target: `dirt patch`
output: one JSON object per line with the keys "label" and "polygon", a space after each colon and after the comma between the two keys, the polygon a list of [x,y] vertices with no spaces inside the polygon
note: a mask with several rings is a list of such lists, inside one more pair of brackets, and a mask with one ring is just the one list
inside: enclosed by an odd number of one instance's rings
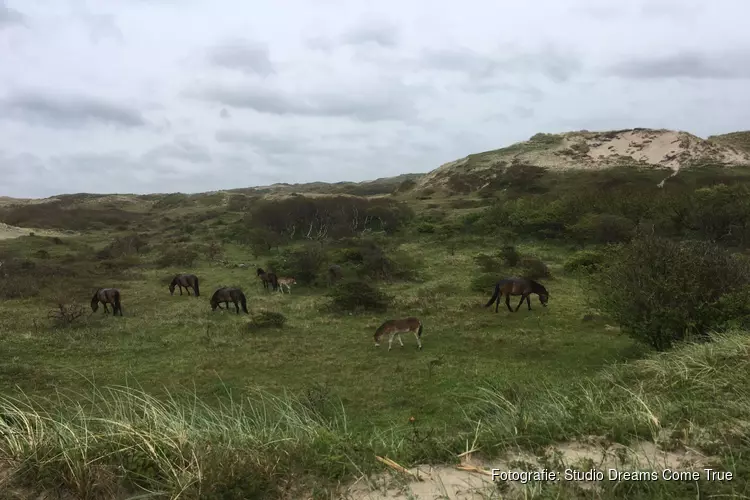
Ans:
{"label": "dirt patch", "polygon": [[[591,437],[584,440],[561,443],[548,447],[541,456],[520,452],[509,453],[501,459],[490,461],[479,460],[468,456],[462,458],[460,466],[441,465],[437,466],[421,465],[407,470],[420,479],[390,470],[371,478],[361,478],[341,492],[341,498],[352,500],[475,500],[500,497],[500,479],[493,480],[491,471],[520,473],[529,472],[556,471],[562,475],[566,468],[584,472],[594,469],[603,472],[606,479],[608,469],[626,472],[641,470],[652,470],[660,473],[665,468],[679,471],[699,470],[715,458],[706,456],[696,450],[686,449],[671,451],[662,450],[654,443],[642,441],[629,446],[607,443],[603,438]],[[520,492],[526,486],[519,480],[505,481],[506,493]],[[588,489],[595,489],[599,483],[592,481],[574,481],[578,486]],[[467,471],[458,467],[473,468]]]}

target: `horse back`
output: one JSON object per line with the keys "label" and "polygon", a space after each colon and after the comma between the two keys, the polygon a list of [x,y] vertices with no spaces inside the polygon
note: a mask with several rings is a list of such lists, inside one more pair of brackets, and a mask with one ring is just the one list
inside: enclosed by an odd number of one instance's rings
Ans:
{"label": "horse back", "polygon": [[380,337],[388,334],[395,333],[416,332],[421,324],[420,320],[415,317],[407,317],[409,318],[393,319],[385,321],[376,331],[376,336]]}

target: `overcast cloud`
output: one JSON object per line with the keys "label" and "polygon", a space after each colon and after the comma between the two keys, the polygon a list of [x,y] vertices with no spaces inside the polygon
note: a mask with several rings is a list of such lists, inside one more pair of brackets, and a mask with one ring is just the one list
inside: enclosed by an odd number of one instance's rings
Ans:
{"label": "overcast cloud", "polygon": [[247,2],[236,0],[0,0],[0,196],[35,197],[70,192],[196,192],[285,182],[358,181],[410,172],[425,172],[471,153],[498,148],[542,132],[640,127],[684,129],[702,136],[750,128],[750,32],[745,25],[750,6],[745,0],[634,0],[616,3],[597,0],[534,0],[515,2],[425,0],[366,2],[362,0],[301,0]]}

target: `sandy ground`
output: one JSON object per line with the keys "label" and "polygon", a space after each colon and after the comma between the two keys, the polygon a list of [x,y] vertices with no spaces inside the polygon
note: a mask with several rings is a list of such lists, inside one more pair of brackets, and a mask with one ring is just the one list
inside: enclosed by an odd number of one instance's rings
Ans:
{"label": "sandy ground", "polygon": [[11,226],[0,222],[0,240],[15,238],[28,235],[32,232],[37,235],[44,236],[57,236],[61,237],[68,236],[69,234],[43,229],[26,228]]}
{"label": "sandy ground", "polygon": [[[584,472],[593,468],[604,472],[606,477],[609,468],[623,472],[650,469],[660,473],[664,469],[700,471],[711,459],[694,450],[662,451],[654,443],[641,442],[629,447],[605,444],[603,440],[593,437],[587,440],[562,443],[546,449],[544,463],[537,457],[523,453],[513,453],[498,461],[484,462],[473,459],[469,454],[461,458],[461,466],[434,466],[422,465],[408,470],[416,477],[392,470],[370,479],[362,478],[342,492],[341,498],[350,500],[480,500],[506,498],[514,492],[520,497],[524,496],[524,489],[532,487],[529,482],[525,485],[518,481],[508,481],[506,491],[502,496],[497,481],[493,483],[490,470],[505,471],[541,471],[553,464],[555,470],[563,470],[567,467]],[[583,488],[597,488],[597,482],[578,481],[578,485]],[[474,468],[473,472],[459,467]]]}

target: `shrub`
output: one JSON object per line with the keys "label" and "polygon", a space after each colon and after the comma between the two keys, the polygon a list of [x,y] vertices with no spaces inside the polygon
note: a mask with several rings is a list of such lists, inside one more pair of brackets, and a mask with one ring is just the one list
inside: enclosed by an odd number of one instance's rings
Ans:
{"label": "shrub", "polygon": [[578,272],[584,272],[588,273],[597,271],[605,261],[606,257],[604,252],[588,251],[581,251],[577,252],[566,261],[564,265],[564,270],[571,273]]}
{"label": "shrub", "polygon": [[327,261],[326,253],[320,245],[312,244],[299,249],[291,250],[285,250],[280,257],[269,261],[268,267],[274,271],[280,277],[285,276],[294,277],[298,283],[305,285],[311,285],[317,283],[318,279],[322,272],[322,268]]}
{"label": "shrub", "polygon": [[500,261],[495,257],[483,253],[476,255],[473,259],[476,265],[480,268],[482,272],[487,273],[496,273],[502,266]]}
{"label": "shrub", "polygon": [[746,317],[750,312],[747,290],[750,283],[750,267],[746,261],[709,242],[677,242],[654,236],[642,236],[618,250],[592,283],[597,292],[596,305],[615,319],[626,333],[658,350],[666,350],[678,341],[693,338],[706,338],[710,330],[723,328],[739,317]]}
{"label": "shrub", "polygon": [[280,313],[268,311],[262,311],[252,315],[251,320],[248,325],[248,329],[252,331],[267,328],[282,328],[286,321],[286,319],[284,315]]}
{"label": "shrub", "polygon": [[416,258],[403,252],[396,252],[386,253],[385,249],[375,242],[367,241],[354,248],[346,248],[340,253],[338,261],[342,263],[350,263],[355,266],[357,275],[362,279],[379,280],[407,280],[415,278],[421,262]]}
{"label": "shrub", "polygon": [[157,266],[164,268],[165,267],[188,267],[192,266],[198,256],[197,252],[192,248],[188,247],[182,247],[180,248],[170,248],[163,251],[156,261]]}
{"label": "shrub", "polygon": [[608,214],[587,214],[580,219],[577,223],[569,227],[569,230],[575,240],[582,244],[587,242],[602,243],[615,243],[628,241],[633,235],[634,227],[634,223],[627,218],[618,215]]}
{"label": "shrub", "polygon": [[328,293],[330,300],[328,307],[331,311],[340,312],[383,311],[387,310],[388,306],[392,303],[392,297],[382,292],[368,283],[363,281],[352,281],[341,283],[332,288]]}
{"label": "shrub", "polygon": [[0,298],[5,300],[12,299],[19,299],[33,297],[39,295],[39,287],[37,283],[21,276],[4,276],[0,275]]}
{"label": "shrub", "polygon": [[61,299],[57,301],[57,307],[49,311],[47,317],[57,326],[64,327],[72,325],[81,318],[85,316],[86,310],[84,307],[78,304],[73,304],[67,303],[65,299]]}
{"label": "shrub", "polygon": [[544,262],[537,258],[533,257],[525,257],[521,259],[522,273],[523,277],[534,280],[545,278],[551,278],[552,276],[548,267]]}
{"label": "shrub", "polygon": [[514,245],[506,245],[501,249],[500,255],[504,261],[507,266],[513,267],[517,266],[521,259],[521,256]]}

